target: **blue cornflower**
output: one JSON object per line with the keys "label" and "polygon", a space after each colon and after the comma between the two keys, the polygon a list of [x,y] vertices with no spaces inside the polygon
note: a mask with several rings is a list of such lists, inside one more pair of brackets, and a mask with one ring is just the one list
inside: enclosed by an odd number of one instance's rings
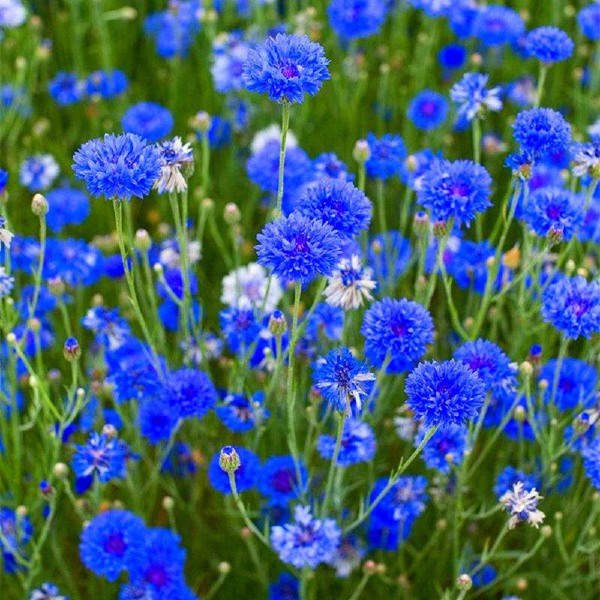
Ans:
{"label": "blue cornflower", "polygon": [[182,478],[196,474],[198,469],[193,453],[189,446],[183,442],[176,442],[165,458],[161,467],[161,472],[170,474],[176,477]]}
{"label": "blue cornflower", "polygon": [[449,108],[448,102],[444,96],[431,90],[423,90],[415,97],[410,101],[407,112],[408,117],[418,129],[426,131],[431,131],[443,124],[447,117]]}
{"label": "blue cornflower", "polygon": [[[412,523],[425,509],[428,498],[426,493],[427,479],[423,476],[400,476],[372,512],[372,517],[377,521],[396,524]],[[388,478],[384,477],[377,480],[370,495],[370,502],[374,501],[388,484]]]}
{"label": "blue cornflower", "polygon": [[160,173],[161,167],[160,152],[156,147],[147,145],[145,140],[135,134],[128,133],[116,136],[108,133],[102,139],[89,140],[77,150],[73,158],[74,162],[73,169],[77,178],[84,180],[90,193],[95,196],[104,196],[110,199],[130,200],[132,196],[143,197],[149,194]]}
{"label": "blue cornflower", "polygon": [[525,31],[525,26],[522,18],[517,12],[507,7],[496,5],[489,5],[480,9],[473,20],[471,34],[480,39],[484,46],[491,47],[506,44],[511,44],[518,41]]}
{"label": "blue cornflower", "polygon": [[48,83],[48,88],[49,92],[59,106],[66,106],[80,101],[85,96],[85,82],[79,80],[75,73],[60,72]]}
{"label": "blue cornflower", "polygon": [[600,281],[587,282],[585,278],[581,276],[570,278],[562,276],[550,284],[543,295],[541,313],[545,321],[550,323],[567,338],[576,339],[581,336],[589,339],[594,334],[600,331]]}
{"label": "blue cornflower", "polygon": [[47,240],[45,258],[43,268],[43,277],[49,279],[60,277],[66,284],[75,288],[82,285],[86,287],[97,282],[103,274],[104,259],[102,253],[95,247],[83,240],[51,238]]}
{"label": "blue cornflower", "polygon": [[539,158],[554,152],[567,149],[571,141],[571,127],[564,119],[560,113],[549,108],[534,108],[529,110],[520,112],[517,116],[513,125],[513,136],[521,148],[521,152],[530,154],[535,158]]}
{"label": "blue cornflower", "polygon": [[270,542],[282,561],[292,565],[299,569],[306,567],[316,568],[319,564],[329,562],[332,558],[340,542],[341,532],[336,522],[332,519],[323,520],[314,518],[311,513],[310,506],[296,506],[294,510],[295,523],[289,523],[283,526],[274,526],[271,530]]}
{"label": "blue cornflower", "polygon": [[244,89],[243,74],[244,66],[247,60],[248,54],[250,47],[243,39],[242,31],[233,31],[225,34],[224,39],[217,38],[213,45],[213,57],[211,69],[215,90],[220,93],[236,92]]}
{"label": "blue cornflower", "polygon": [[5,267],[0,266],[0,299],[8,296],[11,292],[14,287],[14,277],[10,276],[6,271]]}
{"label": "blue cornflower", "polygon": [[600,491],[600,436],[597,435],[581,452],[583,459],[584,470],[587,478],[591,480],[593,486]]}
{"label": "blue cornflower", "polygon": [[577,20],[579,27],[585,36],[591,40],[595,41],[600,39],[600,4],[597,3],[593,3],[581,9],[577,16]]}
{"label": "blue cornflower", "polygon": [[315,309],[312,315],[309,316],[303,336],[300,339],[297,348],[297,354],[301,354],[307,357],[313,358],[325,348],[330,348],[328,341],[339,342],[342,336],[344,321],[344,311],[342,308],[330,305],[326,303],[319,303]]}
{"label": "blue cornflower", "polygon": [[[593,366],[573,358],[564,358],[561,363],[554,403],[561,410],[571,410],[579,406],[588,407],[595,402],[595,389],[598,378],[596,370]],[[552,359],[542,367],[539,376],[539,380],[545,380],[549,383],[544,394],[546,402],[552,401],[552,393],[558,364],[557,360]]]}
{"label": "blue cornflower", "polygon": [[537,508],[538,503],[541,498],[535,488],[527,489],[522,481],[513,484],[512,489],[508,491],[499,499],[504,508],[511,516],[508,522],[508,528],[511,529],[521,522],[527,522],[537,529],[543,521],[546,515]]}
{"label": "blue cornflower", "polygon": [[[427,468],[436,470],[442,473],[446,474],[450,473],[451,465],[460,465],[464,459],[465,453],[469,448],[469,444],[467,442],[468,430],[467,426],[463,424],[452,424],[444,428],[437,430],[424,447],[421,455]],[[427,426],[421,425],[414,440],[415,448],[420,445],[428,431]]]}
{"label": "blue cornflower", "polygon": [[180,545],[180,537],[168,529],[154,528],[146,530],[138,541],[136,559],[129,564],[130,580],[134,586],[145,586],[150,593],[150,598],[167,598],[176,600],[180,598],[189,598],[182,592],[188,588],[185,583],[184,566],[186,551]]}
{"label": "blue cornflower", "polygon": [[[164,278],[166,285],[175,296],[181,300],[184,298],[184,278],[180,268],[170,268],[164,272]],[[191,295],[195,295],[198,290],[198,282],[196,276],[190,269],[188,275],[188,279]],[[160,298],[167,299],[170,297],[168,292],[163,283],[160,280],[157,284],[157,293]]]}
{"label": "blue cornflower", "polygon": [[178,420],[178,414],[172,408],[168,395],[164,394],[154,397],[149,397],[142,400],[139,406],[139,425],[141,433],[145,437],[153,444],[157,444],[161,441],[169,440],[176,425]]}
{"label": "blue cornflower", "polygon": [[90,205],[89,200],[86,194],[76,189],[68,187],[63,187],[48,192],[45,196],[48,202],[49,209],[46,215],[46,221],[50,229],[56,233],[60,233],[65,226],[70,225],[80,225],[86,220],[90,213]]}
{"label": "blue cornflower", "polygon": [[600,139],[598,138],[589,143],[576,143],[571,146],[571,158],[573,166],[572,173],[576,176],[581,177],[585,175],[589,175],[596,178],[600,177]]}
{"label": "blue cornflower", "polygon": [[367,174],[370,177],[384,180],[400,173],[407,154],[406,148],[403,140],[399,135],[391,134],[385,134],[379,139],[372,133],[368,133],[367,140],[371,154],[369,159],[365,163]]}
{"label": "blue cornflower", "polygon": [[388,7],[384,0],[332,0],[327,10],[330,26],[340,37],[349,40],[370,36],[378,33],[386,19]]}
{"label": "blue cornflower", "polygon": [[[342,436],[342,441],[337,461],[337,465],[343,467],[347,467],[352,465],[371,461],[375,454],[377,444],[374,432],[368,424],[354,418],[350,418],[345,420]],[[335,437],[330,435],[321,435],[318,440],[317,445],[317,450],[322,458],[329,460],[333,459],[336,441]]]}
{"label": "blue cornflower", "polygon": [[442,68],[451,70],[460,69],[465,63],[467,56],[467,51],[464,46],[457,44],[448,44],[440,49],[438,56],[438,60]]}
{"label": "blue cornflower", "polygon": [[519,481],[523,482],[524,486],[528,489],[536,488],[537,490],[541,486],[541,482],[536,474],[527,474],[520,470],[515,469],[511,466],[508,466],[500,472],[495,481],[495,484],[493,490],[495,495],[499,500],[504,494],[512,489],[513,485]]}
{"label": "blue cornflower", "polygon": [[420,186],[424,174],[431,166],[435,161],[442,158],[442,152],[435,153],[430,149],[424,149],[408,156],[405,160],[402,168],[400,172],[400,178],[411,190],[416,191]]}
{"label": "blue cornflower", "polygon": [[126,462],[130,451],[126,443],[117,438],[110,438],[106,435],[93,432],[85,445],[74,444],[75,452],[72,461],[73,470],[77,478],[78,489],[82,493],[90,487],[96,475],[100,482],[105,483],[113,479],[124,479],[128,470]]}
{"label": "blue cornflower", "polygon": [[150,14],[146,19],[144,25],[145,33],[155,40],[158,55],[164,58],[173,58],[179,56],[186,57],[196,35],[200,31],[201,25],[200,16],[202,8],[201,3],[197,0],[170,0],[168,8],[163,11]]}
{"label": "blue cornflower", "polygon": [[31,102],[27,90],[24,86],[7,84],[0,86],[0,117],[4,117],[9,109],[19,115],[25,118],[31,116],[32,112]]}
{"label": "blue cornflower", "polygon": [[427,345],[433,342],[434,325],[430,314],[421,304],[405,299],[397,299],[386,298],[375,303],[365,312],[361,332],[365,339],[365,355],[375,367],[381,368],[387,359],[389,363],[387,371],[393,373],[403,372],[410,368],[412,364],[425,354]]}
{"label": "blue cornflower", "polygon": [[59,165],[51,154],[37,154],[29,157],[21,164],[20,168],[19,177],[20,183],[30,191],[35,192],[42,191],[50,187],[58,176],[60,171]]}
{"label": "blue cornflower", "polygon": [[460,424],[468,420],[473,420],[478,414],[485,398],[485,389],[479,377],[468,368],[464,363],[452,359],[441,363],[433,361],[419,364],[406,379],[405,390],[407,397],[407,404],[415,414],[415,418],[422,418],[427,429],[437,425],[444,427],[454,424]]}
{"label": "blue cornflower", "polygon": [[[257,488],[262,495],[268,497],[270,506],[287,506],[289,502],[297,498],[303,494],[307,485],[308,474],[304,465],[300,461],[297,469],[292,456],[274,456],[268,459],[260,469],[258,475]],[[297,470],[300,471],[301,478],[300,483],[298,480]]]}
{"label": "blue cornflower", "polygon": [[245,353],[248,349],[256,340],[261,330],[261,323],[257,320],[255,308],[247,306],[232,306],[219,312],[219,319],[222,331],[232,352],[237,353]]}
{"label": "blue cornflower", "polygon": [[365,194],[351,183],[332,179],[321,179],[315,184],[308,187],[304,195],[299,199],[297,211],[308,218],[319,219],[324,223],[329,224],[341,238],[352,238],[356,236],[362,231],[368,230],[371,218],[372,206],[370,201]]}
{"label": "blue cornflower", "polygon": [[348,172],[348,168],[346,164],[338,158],[335,153],[323,153],[313,160],[313,168],[314,174],[317,179],[326,178],[344,181],[354,181],[354,175]]}
{"label": "blue cornflower", "polygon": [[[3,195],[8,183],[9,175],[7,171],[3,169],[0,169],[0,196],[2,196]],[[0,227],[1,229],[4,225],[5,223],[2,216],[0,218],[3,221],[0,221]]]}
{"label": "blue cornflower", "polygon": [[91,96],[99,96],[104,99],[110,99],[119,95],[127,90],[129,83],[127,76],[121,70],[115,69],[111,71],[105,71],[99,70],[90,74],[87,79],[87,94]]}
{"label": "blue cornflower", "polygon": [[181,419],[192,417],[201,418],[217,403],[217,395],[216,390],[209,376],[201,370],[184,368],[173,372],[169,375],[164,392],[167,396],[172,410]]}
{"label": "blue cornflower", "polygon": [[82,324],[84,328],[91,330],[96,334],[96,341],[112,350],[117,349],[125,343],[131,332],[127,321],[119,315],[119,309],[110,310],[102,306],[98,306],[90,309],[82,320]]}
{"label": "blue cornflower", "polygon": [[157,142],[161,139],[167,137],[171,132],[174,125],[174,119],[170,111],[166,108],[154,102],[141,102],[129,108],[122,117],[121,124],[125,132],[135,134],[145,139],[150,142]]}
{"label": "blue cornflower", "polygon": [[300,588],[298,579],[292,575],[284,572],[280,576],[276,582],[269,584],[269,593],[268,600],[300,600]]}
{"label": "blue cornflower", "polygon": [[122,572],[130,569],[140,558],[140,549],[145,533],[145,527],[143,522],[137,515],[125,510],[110,510],[96,516],[84,529],[81,535],[80,546],[80,557],[85,566],[99,576],[104,576],[112,582],[116,581]]}
{"label": "blue cornflower", "polygon": [[371,238],[367,251],[368,264],[372,269],[376,280],[383,286],[390,280],[395,281],[406,271],[409,265],[412,253],[410,240],[402,236],[401,232],[394,230],[389,230],[384,233],[379,233]]}
{"label": "blue cornflower", "polygon": [[[236,446],[234,449],[240,457],[240,466],[235,470],[234,474],[236,485],[236,489],[238,493],[249,490],[255,487],[260,471],[260,461],[254,452],[241,447]],[[210,485],[216,490],[226,495],[231,494],[231,490],[228,473],[224,472],[219,463],[221,453],[217,452],[212,458],[208,468],[208,477]]]}
{"label": "blue cornflower", "polygon": [[590,204],[584,218],[584,222],[582,228],[578,233],[578,237],[581,242],[592,242],[596,244],[600,244],[600,196],[594,196],[591,200]]}
{"label": "blue cornflower", "polygon": [[534,78],[530,76],[524,76],[516,79],[505,87],[505,94],[507,98],[519,108],[525,108],[534,104],[536,99],[536,83]]}
{"label": "blue cornflower", "polygon": [[431,210],[433,219],[448,222],[452,219],[458,228],[464,224],[469,225],[475,218],[477,213],[482,212],[491,205],[490,199],[492,179],[485,167],[468,160],[449,161],[444,159],[434,162],[427,172],[423,176],[420,188],[417,193],[418,202],[427,209]]}
{"label": "blue cornflower", "polygon": [[332,406],[336,410],[350,414],[354,405],[357,410],[361,411],[363,399],[368,399],[374,385],[375,377],[366,364],[359,361],[354,357],[348,348],[340,347],[331,351],[324,357],[317,360],[312,376],[314,386]]}
{"label": "blue cornflower", "polygon": [[270,412],[263,407],[265,394],[262,390],[249,397],[231,392],[227,392],[223,394],[222,402],[215,408],[215,412],[224,425],[231,431],[239,433],[244,433],[252,430],[264,424],[264,422],[270,417]]}
{"label": "blue cornflower", "polygon": [[471,121],[475,118],[480,118],[484,116],[486,111],[496,112],[502,110],[501,87],[495,87],[487,90],[486,85],[490,75],[477,73],[465,73],[460,81],[454,84],[450,92],[450,96],[452,100],[456,105],[458,110],[457,117],[459,121]]}
{"label": "blue cornflower", "polygon": [[574,44],[568,34],[557,27],[547,26],[543,26],[530,31],[525,38],[524,47],[527,54],[539,60],[543,63],[548,64],[563,61],[571,57],[574,49]]}
{"label": "blue cornflower", "polygon": [[[265,192],[275,194],[278,189],[278,180],[280,149],[280,140],[270,140],[253,153],[246,165],[247,173],[250,180],[257,185]],[[304,150],[297,146],[287,146],[284,167],[284,190],[283,205],[284,211],[288,214],[296,194],[301,187],[313,179],[312,165],[310,159]]]}
{"label": "blue cornflower", "polygon": [[341,240],[333,228],[319,219],[313,219],[294,212],[288,217],[283,217],[267,224],[257,238],[259,243],[256,247],[259,264],[271,269],[283,281],[299,282],[306,285],[318,275],[329,276],[338,264],[341,253]]}
{"label": "blue cornflower", "polygon": [[273,102],[303,103],[305,94],[313,96],[318,92],[324,81],[329,79],[328,60],[321,45],[313,42],[307,36],[280,34],[267,39],[262,45],[248,51],[248,58],[244,67],[243,80],[250,91],[267,94]]}
{"label": "blue cornflower", "polygon": [[21,557],[26,556],[25,547],[31,539],[33,534],[33,528],[28,515],[18,516],[13,509],[4,506],[0,508],[0,530],[2,537],[0,540],[0,552],[2,552],[2,558],[4,571],[9,574],[14,573],[23,568],[17,561],[16,555]]}
{"label": "blue cornflower", "polygon": [[584,223],[584,201],[583,197],[570,191],[556,187],[545,187],[532,192],[524,209],[522,218],[538,236],[545,237],[551,230],[561,232],[561,238],[568,242]]}
{"label": "blue cornflower", "polygon": [[28,600],[69,600],[67,596],[62,595],[58,587],[52,584],[53,583],[46,582],[39,587],[31,591],[30,595],[28,596]]}

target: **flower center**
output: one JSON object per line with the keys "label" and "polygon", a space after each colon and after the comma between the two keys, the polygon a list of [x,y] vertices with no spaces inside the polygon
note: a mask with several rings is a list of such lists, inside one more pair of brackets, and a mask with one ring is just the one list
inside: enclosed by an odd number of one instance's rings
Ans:
{"label": "flower center", "polygon": [[281,72],[283,76],[287,79],[289,79],[294,78],[299,76],[299,71],[296,65],[286,65],[281,68]]}
{"label": "flower center", "polygon": [[104,545],[104,549],[110,554],[117,556],[122,556],[126,550],[126,546],[124,540],[120,534],[116,534],[109,537]]}

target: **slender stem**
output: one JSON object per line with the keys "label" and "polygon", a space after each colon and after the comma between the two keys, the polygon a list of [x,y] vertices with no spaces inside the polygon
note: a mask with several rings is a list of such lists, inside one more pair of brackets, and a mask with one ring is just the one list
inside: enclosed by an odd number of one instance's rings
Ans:
{"label": "slender stem", "polygon": [[289,128],[290,112],[290,106],[289,102],[285,101],[282,104],[282,119],[281,142],[280,150],[279,169],[278,187],[277,196],[277,203],[276,207],[278,216],[281,212],[284,190],[284,172],[287,136]]}
{"label": "slender stem", "polygon": [[544,84],[545,82],[548,69],[548,65],[542,62],[540,65],[540,72],[536,90],[536,95],[534,107],[537,108],[540,106],[543,93]]}
{"label": "slender stem", "polygon": [[338,415],[338,424],[337,433],[334,451],[329,468],[326,486],[326,490],[321,514],[326,515],[329,507],[334,478],[337,467],[337,463],[342,441],[345,420],[347,415],[347,411],[345,411]]}
{"label": "slender stem", "polygon": [[269,542],[263,534],[255,525],[248,515],[244,505],[238,493],[234,473],[228,473],[231,490],[236,505],[247,527],[266,547],[270,548]]}

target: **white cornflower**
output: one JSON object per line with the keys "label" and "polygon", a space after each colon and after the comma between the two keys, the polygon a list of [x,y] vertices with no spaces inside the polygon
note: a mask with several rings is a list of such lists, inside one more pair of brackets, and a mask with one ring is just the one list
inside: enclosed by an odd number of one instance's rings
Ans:
{"label": "white cornflower", "polygon": [[265,268],[256,263],[250,263],[231,272],[223,278],[223,288],[221,302],[229,306],[261,308],[264,302],[264,311],[268,313],[273,311],[277,306],[283,295],[281,287],[277,278],[273,276],[270,283]]}
{"label": "white cornflower", "polygon": [[538,503],[541,498],[535,488],[528,490],[524,488],[523,482],[519,481],[513,484],[512,490],[507,491],[499,500],[504,507],[511,515],[508,525],[510,529],[514,528],[518,523],[522,521],[530,523],[533,527],[538,528],[545,518],[545,514],[537,508]]}
{"label": "white cornflower", "polygon": [[176,137],[161,143],[158,147],[161,152],[161,173],[154,186],[158,191],[159,194],[176,192],[181,193],[187,189],[187,182],[184,176],[181,172],[182,168],[191,167],[193,163],[193,154],[192,149],[189,143],[183,144],[180,137]]}
{"label": "white cornflower", "polygon": [[[279,142],[281,139],[281,128],[278,124],[273,124],[268,127],[256,133],[251,144],[251,150],[252,154],[256,154],[262,150],[268,143],[274,140]],[[289,130],[286,137],[286,148],[297,147],[297,140],[294,134]]]}
{"label": "white cornflower", "polygon": [[[159,262],[167,269],[180,268],[180,249],[177,241],[173,239],[169,239],[164,241],[161,245],[161,250],[159,256]],[[201,258],[201,246],[199,241],[187,241],[187,261],[188,265],[193,265]]]}
{"label": "white cornflower", "polygon": [[346,310],[359,308],[364,301],[373,299],[371,292],[376,287],[376,283],[372,278],[372,270],[369,268],[364,268],[358,256],[354,255],[349,259],[342,259],[333,273],[324,292],[328,304],[334,306],[341,307]]}

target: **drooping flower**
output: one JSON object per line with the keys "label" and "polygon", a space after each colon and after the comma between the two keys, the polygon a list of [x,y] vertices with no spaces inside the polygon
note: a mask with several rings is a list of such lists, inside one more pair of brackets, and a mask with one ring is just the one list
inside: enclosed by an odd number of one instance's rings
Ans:
{"label": "drooping flower", "polygon": [[110,199],[130,200],[132,196],[143,198],[149,194],[161,172],[160,151],[154,146],[150,146],[140,137],[134,134],[127,133],[117,136],[107,133],[103,139],[96,139],[88,141],[77,150],[73,158],[74,162],[73,169],[77,178],[84,180],[90,193],[95,196],[103,196]]}
{"label": "drooping flower", "polygon": [[247,88],[252,91],[268,95],[271,100],[277,102],[302,103],[306,94],[313,96],[318,92],[324,81],[329,79],[328,60],[321,45],[313,42],[306,36],[280,34],[267,39],[264,44],[255,49],[250,49],[244,69],[243,78]]}
{"label": "drooping flower", "polygon": [[340,542],[341,532],[334,519],[316,519],[311,513],[310,506],[296,506],[294,510],[295,523],[289,523],[283,526],[274,526],[271,530],[270,542],[282,561],[290,564],[299,569],[306,567],[315,568],[320,564],[331,560]]}
{"label": "drooping flower", "polygon": [[525,488],[523,482],[520,481],[512,485],[512,490],[507,491],[500,499],[500,502],[511,516],[508,523],[508,527],[512,529],[520,522],[527,522],[537,529],[543,521],[546,515],[537,508],[540,499],[542,499],[535,488],[529,489]]}
{"label": "drooping flower", "polygon": [[415,414],[415,418],[421,418],[428,429],[435,426],[445,427],[453,424],[460,425],[466,421],[475,419],[481,409],[485,395],[485,390],[480,378],[463,363],[452,359],[441,363],[433,361],[421,363],[414,369],[406,379],[405,390],[407,397],[407,405]]}

